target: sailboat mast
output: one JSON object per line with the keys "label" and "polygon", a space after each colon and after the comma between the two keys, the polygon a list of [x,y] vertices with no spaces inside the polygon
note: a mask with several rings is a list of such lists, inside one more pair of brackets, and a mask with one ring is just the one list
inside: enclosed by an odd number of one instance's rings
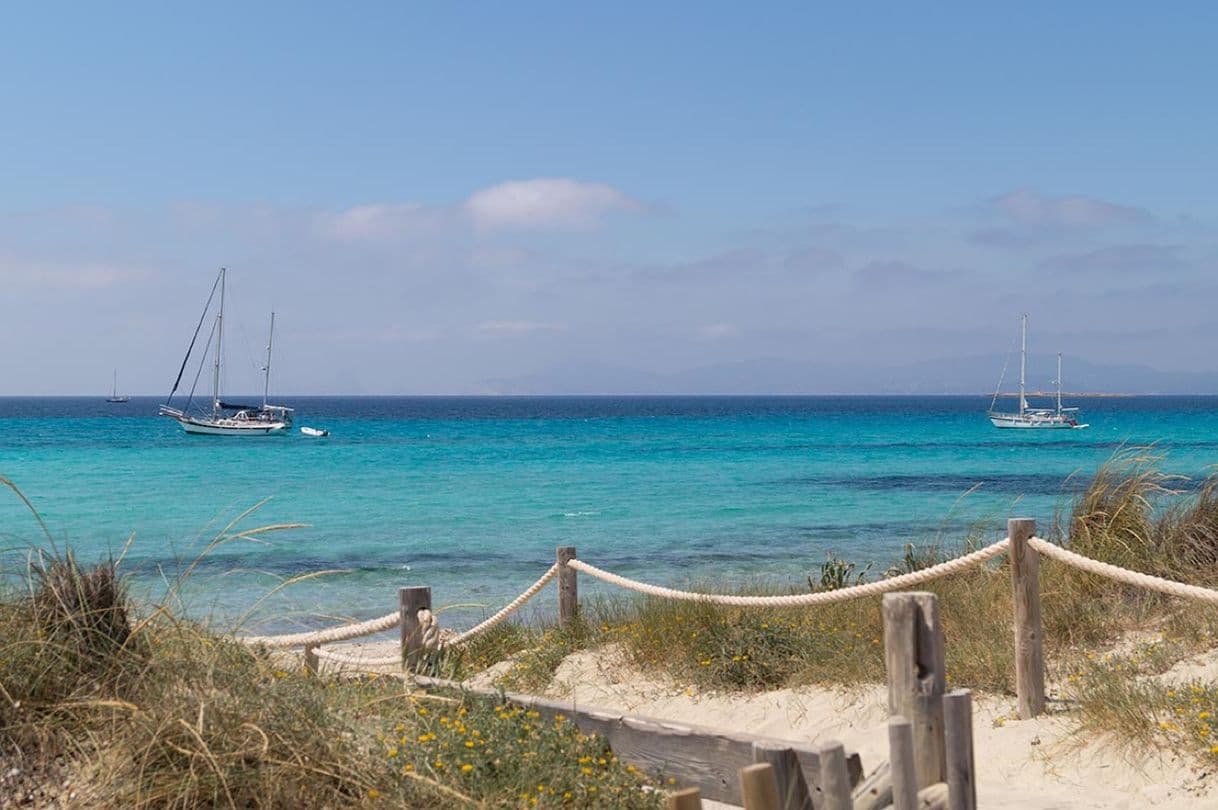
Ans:
{"label": "sailboat mast", "polygon": [[274,323],[275,313],[271,312],[270,330],[268,339],[267,354],[267,358],[264,370],[265,374],[264,383],[264,395],[262,404],[264,409],[266,408],[269,394],[269,379],[271,364],[271,357],[273,341]]}
{"label": "sailboat mast", "polygon": [[112,398],[117,398],[117,373],[116,368],[113,373]]}
{"label": "sailboat mast", "polygon": [[1061,369],[1062,357],[1062,353],[1057,353],[1057,376],[1056,380],[1057,384],[1057,414],[1060,416],[1062,412],[1061,391],[1062,393],[1062,374]]}
{"label": "sailboat mast", "polygon": [[218,415],[220,408],[220,379],[222,350],[223,320],[225,289],[225,278],[226,272],[225,268],[221,268],[220,279],[220,303],[217,318],[217,325],[216,356],[214,362],[213,391],[213,416]]}
{"label": "sailboat mast", "polygon": [[1025,386],[1026,382],[1026,357],[1027,341],[1026,336],[1028,315],[1025,313],[1021,315],[1022,332],[1021,339],[1020,389],[1019,394],[1019,413],[1022,417],[1026,410]]}

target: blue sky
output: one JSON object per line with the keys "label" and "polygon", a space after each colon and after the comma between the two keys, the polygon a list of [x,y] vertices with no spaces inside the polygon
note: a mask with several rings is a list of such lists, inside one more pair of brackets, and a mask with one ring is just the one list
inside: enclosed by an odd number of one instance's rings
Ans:
{"label": "blue sky", "polygon": [[[1170,370],[1218,370],[1218,317],[1210,314],[1218,267],[1213,40],[1218,14],[1209,4],[1133,9],[1097,4],[1028,4],[1019,7],[771,4],[624,4],[586,9],[567,4],[360,4],[327,9],[288,4],[212,4],[198,9],[134,2],[117,7],[50,4],[7,8],[0,34],[0,270],[0,340],[13,347],[53,323],[58,337],[30,351],[0,352],[0,393],[81,393],[103,388],[116,365],[132,393],[165,391],[218,265],[229,265],[234,305],[256,347],[270,308],[280,313],[279,387],[286,392],[438,393],[495,391],[499,381],[563,366],[608,364],[662,374],[754,358],[887,365],[1008,350],[1020,309],[1031,311],[1041,350],[1061,349],[1095,363],[1139,362]],[[246,357],[230,363],[232,388],[254,389]]]}

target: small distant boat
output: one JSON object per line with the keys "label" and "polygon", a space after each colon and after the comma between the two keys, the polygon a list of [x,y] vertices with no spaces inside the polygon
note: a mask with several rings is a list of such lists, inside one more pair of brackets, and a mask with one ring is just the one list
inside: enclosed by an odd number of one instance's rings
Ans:
{"label": "small distant boat", "polygon": [[[264,373],[264,396],[261,406],[224,403],[220,393],[225,285],[226,270],[222,267],[182,364],[176,381],[165,404],[160,406],[159,414],[176,420],[188,434],[206,435],[252,436],[284,433],[291,427],[293,409],[285,406],[268,404],[269,384],[275,313],[271,314],[270,336],[268,340],[266,365],[262,369]],[[188,413],[194,390],[182,409],[171,407],[169,401],[178,388],[217,287],[220,293],[218,312],[214,321],[215,347],[211,412]]]}
{"label": "small distant boat", "polygon": [[320,429],[307,426],[302,426],[300,429],[301,433],[307,436],[314,437],[325,437],[329,435],[329,431],[324,429]]}
{"label": "small distant boat", "polygon": [[113,378],[112,393],[106,400],[109,403],[121,404],[129,402],[129,397],[125,395],[117,395],[117,372],[115,369]]}
{"label": "small distant boat", "polygon": [[1036,408],[1029,407],[1025,393],[1027,334],[1027,314],[1022,314],[1021,319],[1021,339],[1019,405],[1018,412],[1000,412],[993,410],[1003,383],[1001,377],[987,416],[995,428],[1030,429],[1084,429],[1090,425],[1078,421],[1077,416],[1079,409],[1075,407],[1063,408],[1061,397],[1061,352],[1057,356],[1058,366],[1056,384],[1057,390],[1056,409]]}

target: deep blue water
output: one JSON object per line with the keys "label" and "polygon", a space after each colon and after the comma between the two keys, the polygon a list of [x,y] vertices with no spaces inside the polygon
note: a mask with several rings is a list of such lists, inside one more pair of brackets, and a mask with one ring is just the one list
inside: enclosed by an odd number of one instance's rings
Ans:
{"label": "deep blue water", "polygon": [[[493,609],[528,585],[552,561],[556,545],[575,544],[581,557],[610,569],[662,583],[769,581],[801,583],[831,551],[853,560],[888,562],[909,542],[958,541],[972,530],[1000,534],[1007,516],[1029,515],[1047,525],[1099,464],[1123,446],[1154,444],[1169,471],[1200,477],[1218,460],[1218,397],[1099,398],[1078,400],[1090,430],[1017,432],[995,430],[984,417],[989,397],[752,397],[358,398],[296,397],[297,424],[329,428],[327,439],[288,436],[241,439],[185,436],[174,422],[156,417],[157,400],[142,398],[117,406],[96,398],[0,398],[0,470],[34,503],[59,545],[72,547],[85,559],[118,552],[134,533],[124,564],[141,592],[156,592],[234,516],[269,498],[241,527],[297,522],[308,526],[222,546],[201,560],[187,590],[189,610],[231,621],[284,578],[327,568],[340,572],[291,586],[267,601],[273,612],[367,617],[391,611],[399,584],[431,584],[437,604],[475,602]],[[46,544],[35,521],[15,495],[0,491],[0,543],[17,550]],[[479,609],[450,613],[447,623],[467,623]]]}

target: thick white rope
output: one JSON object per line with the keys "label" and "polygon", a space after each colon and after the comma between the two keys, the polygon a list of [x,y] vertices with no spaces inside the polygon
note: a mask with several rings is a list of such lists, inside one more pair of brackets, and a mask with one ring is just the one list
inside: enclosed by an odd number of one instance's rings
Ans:
{"label": "thick white rope", "polygon": [[317,631],[280,635],[242,637],[241,641],[251,644],[259,644],[274,648],[321,644],[352,639],[385,631],[398,626],[400,619],[400,613],[396,611],[381,617],[356,624],[342,625]]}
{"label": "thick white rope", "polygon": [[[502,622],[542,590],[557,573],[559,567],[555,563],[537,581],[501,610],[474,627],[446,640],[435,615],[430,610],[422,609],[418,612],[419,626],[423,648],[433,652],[445,647],[455,647]],[[248,643],[259,643],[270,647],[311,646],[379,632],[397,626],[399,614],[394,613],[392,622],[387,622],[391,615],[357,625],[349,625],[311,633],[261,637],[247,637],[242,640]],[[382,667],[402,664],[401,655],[374,658],[348,654],[318,647],[313,650],[318,658],[356,667]],[[357,633],[335,637],[337,631],[359,629]],[[387,621],[385,626],[376,625]]]}
{"label": "thick white rope", "polygon": [[445,646],[458,646],[470,640],[477,635],[490,629],[500,623],[517,610],[544,588],[547,583],[557,575],[558,567],[556,562],[530,587],[514,600],[498,612],[474,627],[458,635],[447,642]]}
{"label": "thick white rope", "polygon": [[349,655],[329,649],[318,648],[313,651],[319,659],[331,660],[341,665],[348,665],[358,667],[373,667],[398,666],[403,662],[400,655],[380,657],[366,657],[355,655]]}
{"label": "thick white rope", "polygon": [[1038,552],[1084,571],[1128,584],[1154,590],[1174,596],[1199,600],[1218,605],[1218,590],[1185,584],[1129,570],[1080,555],[1037,537],[1028,539],[1028,545]]}
{"label": "thick white rope", "polygon": [[570,567],[606,582],[650,596],[669,599],[742,607],[797,607],[830,604],[897,590],[958,572],[982,563],[1006,551],[1010,540],[1005,538],[994,544],[955,559],[924,569],[869,583],[831,591],[781,596],[746,596],[700,593],[661,587],[626,578],[603,570],[578,559],[572,559],[567,563]]}

